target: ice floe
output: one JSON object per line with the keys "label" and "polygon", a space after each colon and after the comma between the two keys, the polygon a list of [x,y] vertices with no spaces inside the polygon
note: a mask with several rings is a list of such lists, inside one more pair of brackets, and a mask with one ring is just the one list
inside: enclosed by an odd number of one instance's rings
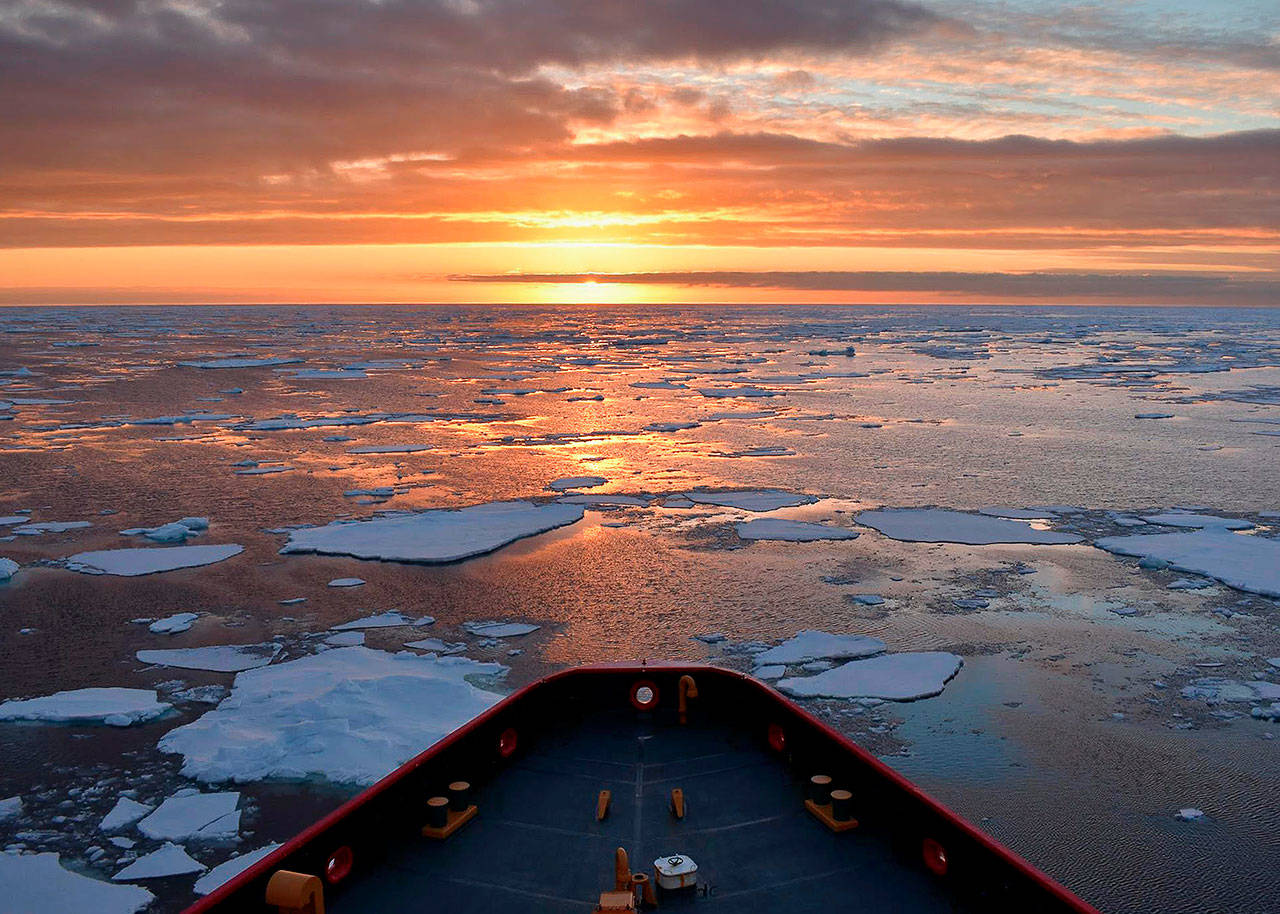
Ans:
{"label": "ice floe", "polygon": [[405,643],[406,647],[447,655],[460,653],[466,650],[467,646],[465,642],[450,643],[436,638],[428,638]]}
{"label": "ice floe", "polygon": [[606,478],[598,476],[577,476],[575,477],[562,477],[554,480],[548,484],[548,488],[555,491],[564,491],[570,489],[591,488],[603,485],[607,482]]}
{"label": "ice floe", "polygon": [[183,792],[167,798],[154,811],[138,822],[138,831],[148,838],[181,841],[191,839],[203,840],[229,838],[238,835],[240,819],[239,792],[228,791],[212,793]]}
{"label": "ice floe", "polygon": [[434,449],[435,445],[427,444],[386,444],[384,445],[365,445],[348,449],[347,453],[354,455],[375,455],[408,454],[417,453]]}
{"label": "ice floe", "polygon": [[842,659],[863,658],[881,653],[887,649],[886,643],[874,637],[846,634],[842,635],[814,630],[805,630],[776,646],[756,654],[754,661],[757,665],[781,664],[786,665],[798,664],[819,659]]}
{"label": "ice floe", "polygon": [[479,504],[459,509],[435,509],[417,513],[385,516],[358,522],[337,522],[321,527],[292,531],[282,553],[314,553],[391,561],[426,563],[452,562],[493,551],[519,539],[577,522],[585,515],[581,506],[559,503],[541,504],[520,500]]}
{"label": "ice floe", "polygon": [[416,618],[410,618],[397,611],[391,611],[354,620],[330,627],[334,631],[340,631],[399,626],[423,626],[432,624],[435,620],[430,616],[424,616]]}
{"label": "ice floe", "polygon": [[367,583],[362,579],[352,577],[348,578],[341,578],[333,579],[328,582],[327,586],[333,588],[348,588],[361,586]]}
{"label": "ice floe", "polygon": [[50,533],[60,533],[72,530],[88,528],[93,525],[88,521],[49,521],[23,524],[12,528],[11,533],[29,536]]}
{"label": "ice floe", "polygon": [[198,861],[189,856],[181,846],[167,842],[158,849],[137,859],[115,874],[111,879],[118,882],[142,880],[201,872],[207,868]]}
{"label": "ice floe", "polygon": [[199,613],[189,612],[181,612],[151,622],[148,627],[152,633],[165,634],[174,634],[188,631],[199,617]]}
{"label": "ice floe", "polygon": [[137,576],[216,564],[243,552],[243,547],[235,544],[214,545],[128,548],[79,553],[66,558],[66,568],[83,573],[122,576]]}
{"label": "ice floe", "polygon": [[739,523],[735,527],[738,535],[743,540],[776,540],[796,542],[807,542],[821,540],[833,540],[852,539],[859,536],[858,531],[817,523],[805,522],[773,518],[761,518]]}
{"label": "ice floe", "polygon": [[0,703],[0,721],[30,721],[77,724],[105,724],[113,726],[126,726],[151,720],[170,710],[171,705],[160,701],[154,690],[123,688],[82,688],[24,700],[11,700]]}
{"label": "ice floe", "polygon": [[1252,528],[1254,524],[1242,519],[1192,513],[1171,512],[1152,515],[1142,515],[1142,520],[1149,524],[1199,529],[1210,528],[1228,530],[1244,530]]}
{"label": "ice floe", "polygon": [[365,642],[365,633],[362,631],[342,631],[330,635],[324,638],[324,644],[335,647],[346,647],[363,645]]}
{"label": "ice floe", "polygon": [[8,581],[19,571],[21,566],[16,562],[7,558],[0,557],[0,583]]}
{"label": "ice floe", "polygon": [[713,492],[697,491],[682,493],[684,497],[698,504],[726,507],[756,512],[766,512],[785,507],[793,507],[814,502],[818,500],[813,496],[779,490],[743,490],[739,491]]}
{"label": "ice floe", "polygon": [[872,528],[893,539],[914,542],[936,542],[975,545],[1004,544],[1068,544],[1081,542],[1082,538],[1073,534],[1040,530],[1020,521],[944,509],[926,508],[907,508],[903,509],[887,509],[861,512],[856,519],[858,523]]}
{"label": "ice floe", "polygon": [[1280,540],[1210,528],[1192,532],[1109,537],[1096,540],[1095,546],[1115,554],[1137,557],[1149,562],[1159,562],[1178,571],[1205,575],[1236,589],[1272,597],[1280,597]]}
{"label": "ice floe", "polygon": [[493,638],[501,638],[514,637],[526,635],[538,630],[541,626],[534,624],[486,620],[463,622],[463,629],[474,636]]}
{"label": "ice floe", "polygon": [[120,796],[115,805],[100,822],[98,828],[104,832],[117,831],[141,819],[152,811],[154,807],[139,802],[129,797]]}
{"label": "ice floe", "polygon": [[216,646],[158,650],[138,650],[134,656],[143,663],[175,668],[221,672],[239,672],[267,665],[276,657],[283,647],[275,641],[255,644]]}
{"label": "ice floe", "polygon": [[266,357],[256,358],[238,355],[233,355],[202,360],[180,361],[179,366],[206,369],[232,369],[262,367],[270,367],[294,364],[301,364],[304,360],[300,358],[286,357]]}
{"label": "ice floe", "polygon": [[232,858],[214,867],[196,881],[193,887],[194,893],[198,895],[208,895],[221,886],[262,859],[282,845],[278,843],[272,843]]}
{"label": "ice floe", "polygon": [[1280,683],[1275,683],[1264,680],[1237,680],[1215,677],[1205,677],[1192,680],[1181,690],[1182,697],[1191,700],[1196,700],[1211,704],[1227,702],[1255,702],[1280,700]]}
{"label": "ice floe", "polygon": [[0,800],[0,821],[18,817],[23,811],[24,804],[21,796],[19,795]]}
{"label": "ice floe", "polygon": [[1197,808],[1182,808],[1175,814],[1175,818],[1181,821],[1195,821],[1205,817],[1205,812]]}
{"label": "ice floe", "polygon": [[114,885],[73,872],[62,867],[57,853],[20,854],[0,852],[0,893],[5,909],[20,914],[54,914],[58,912],[92,912],[96,914],[134,914],[151,904],[155,895],[141,887]]}
{"label": "ice floe", "polygon": [[159,743],[161,751],[184,755],[183,775],[209,782],[322,777],[334,782],[370,784],[495,703],[500,696],[473,686],[465,677],[500,675],[506,668],[463,658],[377,651],[363,647],[340,648],[239,674],[230,697],[195,721],[166,734]]}
{"label": "ice floe", "polygon": [[946,652],[918,652],[880,655],[869,659],[853,660],[814,676],[786,678],[777,683],[777,688],[784,693],[801,698],[872,698],[897,701],[910,701],[940,694],[948,681],[957,674],[963,663],[962,657]]}

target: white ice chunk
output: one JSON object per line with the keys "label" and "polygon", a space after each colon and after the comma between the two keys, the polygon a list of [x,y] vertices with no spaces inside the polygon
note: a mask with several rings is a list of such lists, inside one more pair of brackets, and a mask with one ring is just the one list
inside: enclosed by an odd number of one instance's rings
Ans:
{"label": "white ice chunk", "polygon": [[113,876],[113,881],[131,881],[180,875],[204,871],[206,867],[189,856],[182,847],[167,841],[158,849],[134,861]]}
{"label": "white ice chunk", "polygon": [[283,647],[275,641],[255,644],[215,646],[159,650],[138,650],[135,655],[138,660],[144,663],[176,668],[220,672],[239,672],[267,665],[275,658]]}
{"label": "white ice chunk", "polygon": [[393,561],[428,563],[451,562],[490,552],[519,539],[577,522],[585,515],[582,506],[556,503],[539,505],[528,501],[508,501],[479,504],[455,510],[439,509],[404,515],[387,516],[353,523],[333,523],[326,526],[292,531],[282,553],[314,553]]}
{"label": "white ice chunk", "polygon": [[814,676],[780,680],[777,686],[782,692],[801,698],[873,698],[898,701],[909,701],[941,694],[946,683],[957,674],[963,663],[962,657],[946,652],[919,652],[882,655],[864,660],[854,660]]}
{"label": "white ice chunk", "polygon": [[190,629],[192,625],[199,617],[199,613],[187,612],[181,612],[152,622],[148,627],[150,632],[157,633],[174,634],[184,632]]}
{"label": "white ice chunk", "polygon": [[1072,534],[1038,530],[1023,522],[944,509],[910,508],[906,509],[888,509],[862,512],[856,517],[859,523],[877,530],[892,539],[915,542],[941,542],[974,545],[1003,544],[1064,544],[1081,542],[1081,537]]}
{"label": "white ice chunk", "polygon": [[24,720],[57,723],[73,723],[82,724],[103,723],[114,726],[124,726],[151,720],[165,713],[172,706],[158,700],[158,694],[152,690],[123,688],[86,688],[60,692],[46,696],[23,700],[11,700],[0,703],[0,721]]}
{"label": "white ice chunk", "polygon": [[198,895],[205,895],[209,894],[262,859],[282,845],[278,843],[273,843],[232,858],[213,868],[207,873],[196,880],[192,890]]}
{"label": "white ice chunk", "polygon": [[335,588],[345,588],[361,586],[367,583],[362,579],[352,577],[350,578],[340,578],[331,580],[327,586]]}
{"label": "white ice chunk", "polygon": [[1236,589],[1272,597],[1280,597],[1280,540],[1216,529],[1204,529],[1193,532],[1112,537],[1096,540],[1096,546],[1112,553],[1162,561],[1178,571],[1205,575]]}
{"label": "white ice chunk", "polygon": [[746,522],[738,523],[736,529],[739,537],[745,540],[777,540],[795,542],[807,542],[821,540],[852,539],[858,537],[859,533],[850,529],[822,524],[773,518],[761,518]]}
{"label": "white ice chunk", "polygon": [[128,797],[120,796],[114,808],[99,822],[99,830],[106,832],[115,831],[125,827],[137,821],[152,811],[154,807],[136,801]]}
{"label": "white ice chunk", "polygon": [[812,496],[778,490],[747,490],[726,492],[704,492],[698,491],[685,493],[685,497],[696,503],[741,509],[756,512],[764,512],[811,503],[818,500]]}
{"label": "white ice chunk", "polygon": [[213,793],[194,793],[169,797],[153,812],[138,823],[138,832],[152,839],[178,840],[234,837],[238,833],[240,813],[237,809],[240,793],[232,791]]}
{"label": "white ice chunk", "polygon": [[779,679],[785,675],[786,669],[785,665],[777,664],[775,665],[768,665],[759,667],[753,670],[753,675],[762,680],[770,681]]}
{"label": "white ice chunk", "polygon": [[245,782],[269,778],[302,779],[317,776],[341,783],[370,784],[497,702],[500,696],[473,686],[465,677],[502,674],[506,667],[457,657],[432,657],[403,652],[393,654],[362,647],[331,649],[315,655],[238,674],[231,695],[218,706],[195,721],[166,734],[158,744],[161,751],[184,755],[183,775],[209,782]]}
{"label": "white ice chunk", "polygon": [[128,548],[88,552],[72,555],[67,560],[67,568],[81,573],[126,576],[137,576],[208,565],[223,561],[241,553],[244,547],[234,544],[183,546],[148,548]]}
{"label": "white ice chunk", "polygon": [[886,651],[887,645],[883,641],[868,636],[844,634],[840,635],[814,630],[804,630],[778,645],[756,655],[753,661],[758,665],[778,664],[789,665],[820,659],[847,659],[868,657]]}
{"label": "white ice chunk", "polygon": [[1206,815],[1203,811],[1197,808],[1183,808],[1176,813],[1175,818],[1181,821],[1194,821],[1202,818]]}
{"label": "white ice chunk", "polygon": [[21,854],[3,853],[0,857],[0,894],[6,910],[26,914],[60,914],[64,912],[92,912],[96,914],[134,914],[151,904],[155,896],[150,892],[138,886],[118,886],[69,871],[60,865],[58,853]]}
{"label": "white ice chunk", "polygon": [[4,582],[9,580],[19,571],[21,566],[16,562],[10,559],[0,557],[0,582]]}
{"label": "white ice chunk", "polygon": [[85,521],[68,521],[58,522],[46,522],[30,523],[11,528],[13,533],[23,535],[37,535],[45,533],[59,533],[71,530],[91,527],[91,522]]}
{"label": "white ice chunk", "polygon": [[463,627],[468,633],[477,636],[491,638],[502,638],[522,636],[537,630],[542,626],[536,624],[505,622],[486,620],[464,622]]}

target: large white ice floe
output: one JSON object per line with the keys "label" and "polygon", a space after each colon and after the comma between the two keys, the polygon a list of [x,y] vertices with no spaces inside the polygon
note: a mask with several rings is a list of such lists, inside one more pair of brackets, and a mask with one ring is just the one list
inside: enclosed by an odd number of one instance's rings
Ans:
{"label": "large white ice floe", "polygon": [[737,523],[736,528],[738,536],[745,540],[774,540],[796,542],[806,542],[824,540],[852,539],[859,536],[858,531],[817,523],[805,522],[775,518],[760,518],[754,520]]}
{"label": "large white ice floe", "polygon": [[189,856],[181,846],[167,842],[158,849],[134,861],[111,877],[115,881],[131,881],[166,877],[204,871],[206,867],[198,861]]}
{"label": "large white ice floe", "polygon": [[223,561],[241,553],[244,547],[234,544],[183,546],[144,548],[126,548],[79,553],[68,557],[66,567],[71,570],[89,574],[102,574],[120,576],[138,576],[187,568],[204,566]]}
{"label": "large white ice floe", "polygon": [[279,843],[271,843],[264,846],[232,858],[214,867],[196,881],[193,887],[194,894],[206,896],[281,846]]}
{"label": "large white ice floe", "polygon": [[778,490],[745,490],[743,491],[713,492],[694,491],[683,494],[690,500],[699,504],[727,507],[756,512],[765,512],[784,507],[792,507],[815,502],[816,498],[808,495]]}
{"label": "large white ice floe", "polygon": [[0,557],[0,583],[8,581],[19,571],[21,566],[16,562],[7,558]]}
{"label": "large white ice floe", "polygon": [[754,656],[754,663],[759,666],[779,664],[788,665],[821,659],[843,659],[863,658],[884,652],[888,646],[878,638],[847,634],[835,634],[814,630],[804,630],[778,645]]}
{"label": "large white ice floe", "polygon": [[217,672],[239,672],[268,665],[282,649],[281,644],[274,642],[243,645],[229,645],[157,650],[138,650],[135,655],[138,660],[144,663],[176,668]]}
{"label": "large white ice floe", "polygon": [[20,854],[0,853],[0,894],[5,910],[27,914],[59,914],[63,912],[93,912],[97,914],[134,914],[146,907],[155,899],[152,893],[140,887],[115,885],[73,872],[61,867],[58,853]]}
{"label": "large white ice floe", "polygon": [[121,688],[86,688],[60,692],[45,696],[22,700],[11,700],[0,703],[0,721],[30,721],[77,724],[105,724],[113,726],[126,726],[151,720],[167,712],[172,705],[159,701],[156,692],[152,690]]}
{"label": "large white ice floe", "polygon": [[1216,529],[1203,529],[1191,532],[1110,537],[1096,540],[1095,545],[1111,553],[1164,562],[1173,569],[1207,576],[1236,589],[1272,597],[1280,597],[1280,540]]}
{"label": "large white ice floe", "polygon": [[1142,520],[1148,523],[1157,525],[1200,529],[1211,528],[1229,530],[1245,530],[1251,528],[1255,525],[1246,520],[1194,513],[1170,512],[1153,515],[1142,516]]}
{"label": "large white ice floe", "polygon": [[237,675],[231,695],[196,721],[168,732],[159,742],[160,751],[184,755],[183,774],[207,782],[247,782],[270,778],[297,780],[318,777],[341,783],[369,785],[497,702],[501,696],[474,686],[466,677],[502,675],[506,667],[459,657],[440,657],[402,652],[394,654],[362,647],[339,648]]}
{"label": "large white ice floe", "polygon": [[138,822],[138,831],[148,838],[181,841],[191,839],[203,840],[235,837],[239,833],[240,813],[238,809],[239,792],[228,791],[213,793],[180,793],[166,799],[149,815]]}
{"label": "large white ice floe", "polygon": [[871,698],[899,701],[909,701],[939,695],[948,681],[956,675],[963,663],[962,658],[946,651],[888,654],[861,660],[854,660],[813,676],[782,679],[776,684],[780,691],[798,698]]}
{"label": "large white ice floe", "polygon": [[518,500],[480,504],[458,509],[435,509],[417,513],[385,516],[365,521],[332,523],[326,526],[292,531],[282,553],[311,553],[352,556],[357,558],[419,563],[445,563],[491,552],[516,540],[577,522],[585,515],[582,506],[558,503],[540,504]]}
{"label": "large white ice floe", "polygon": [[0,821],[18,817],[23,812],[24,804],[21,795],[0,799]]}
{"label": "large white ice floe", "polygon": [[1073,534],[1040,530],[1020,521],[944,509],[926,508],[872,510],[860,513],[856,519],[858,523],[868,526],[893,539],[902,541],[952,543],[971,545],[1007,544],[1068,544],[1081,542],[1082,538]]}

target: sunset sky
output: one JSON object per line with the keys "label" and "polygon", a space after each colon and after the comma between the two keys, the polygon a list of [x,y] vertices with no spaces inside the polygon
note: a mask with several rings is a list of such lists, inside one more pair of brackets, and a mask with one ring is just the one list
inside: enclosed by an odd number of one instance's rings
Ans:
{"label": "sunset sky", "polygon": [[293,302],[1061,302],[1280,305],[1280,4],[1273,0],[1116,0],[1094,4],[969,0],[461,0],[8,0],[0,5],[0,303]]}

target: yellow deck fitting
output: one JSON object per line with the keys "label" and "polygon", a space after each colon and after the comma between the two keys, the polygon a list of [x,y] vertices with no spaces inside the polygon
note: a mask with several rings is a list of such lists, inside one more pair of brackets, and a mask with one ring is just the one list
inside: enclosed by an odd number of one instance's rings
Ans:
{"label": "yellow deck fitting", "polygon": [[805,800],[805,806],[808,811],[831,830],[838,833],[847,831],[857,828],[859,823],[856,819],[851,818],[846,821],[838,821],[833,817],[831,804],[820,805],[811,800]]}
{"label": "yellow deck fitting", "polygon": [[265,900],[268,905],[274,905],[278,914],[324,914],[323,887],[321,880],[317,877],[286,870],[278,870],[271,877],[266,888]]}
{"label": "yellow deck fitting", "polygon": [[611,800],[611,791],[607,790],[603,790],[599,792],[596,809],[596,820],[601,821],[607,816],[610,808]]}
{"label": "yellow deck fitting", "polygon": [[675,818],[682,819],[685,817],[686,807],[684,794],[682,789],[678,788],[673,788],[670,796],[671,806],[671,811]]}
{"label": "yellow deck fitting", "polygon": [[635,906],[634,893],[630,891],[613,891],[601,893],[598,905],[594,910],[592,914],[612,914],[612,912],[632,912],[636,910]]}
{"label": "yellow deck fitting", "polygon": [[615,850],[615,881],[614,892],[631,891],[631,871],[626,850],[620,847]]}
{"label": "yellow deck fitting", "polygon": [[696,684],[692,676],[684,675],[678,680],[678,717],[681,724],[687,724],[688,700],[699,697]]}
{"label": "yellow deck fitting", "polygon": [[449,810],[447,816],[447,823],[442,827],[438,828],[430,826],[424,826],[421,831],[424,837],[440,840],[446,839],[477,815],[478,809],[474,804],[461,811]]}

